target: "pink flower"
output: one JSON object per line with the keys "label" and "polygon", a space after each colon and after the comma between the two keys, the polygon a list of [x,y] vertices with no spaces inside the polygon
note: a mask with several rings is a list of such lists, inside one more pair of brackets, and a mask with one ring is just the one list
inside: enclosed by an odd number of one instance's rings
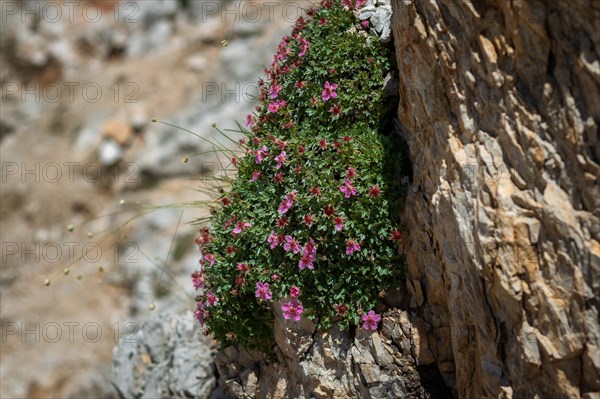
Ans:
{"label": "pink flower", "polygon": [[346,243],[346,252],[345,250],[346,255],[352,255],[352,254],[361,250],[361,248],[357,242],[353,240],[347,240]]}
{"label": "pink flower", "polygon": [[254,125],[254,120],[253,115],[249,114],[246,117],[246,127],[250,127]]}
{"label": "pink flower", "polygon": [[285,107],[287,103],[283,100],[277,100],[279,101],[272,102],[269,104],[268,109],[270,113],[276,113],[278,112],[280,108]]}
{"label": "pink flower", "polygon": [[288,221],[288,219],[284,217],[280,218],[279,218],[277,222],[278,227],[283,228],[287,225]]}
{"label": "pink flower", "polygon": [[304,87],[305,86],[305,82],[301,81],[297,81],[295,84],[295,88],[299,88],[300,89]]}
{"label": "pink flower", "polygon": [[319,23],[320,26],[327,25],[325,24],[329,23],[329,20],[328,20],[324,18],[320,18]]}
{"label": "pink flower", "polygon": [[348,307],[346,305],[342,304],[335,306],[337,312],[340,316],[344,316],[347,311],[348,311]]}
{"label": "pink flower", "polygon": [[381,316],[373,311],[374,310],[370,310],[367,314],[363,314],[361,317],[363,324],[362,328],[365,330],[369,330],[376,331],[378,326],[378,324],[381,320]]}
{"label": "pink flower", "polygon": [[247,273],[249,270],[249,268],[247,264],[243,263],[238,263],[237,266],[237,270],[241,271],[243,273]]}
{"label": "pink flower", "polygon": [[315,187],[311,188],[310,192],[312,196],[319,196],[321,195],[321,191],[319,187]]}
{"label": "pink flower", "polygon": [[341,217],[336,217],[334,218],[335,230],[338,232],[342,230],[344,226],[343,223],[343,218]]}
{"label": "pink flower", "polygon": [[204,288],[205,284],[205,280],[204,273],[201,271],[195,271],[192,275],[192,279],[193,285],[196,290],[200,288]]}
{"label": "pink flower", "polygon": [[356,168],[349,168],[346,173],[346,176],[349,178],[347,179],[351,179],[355,177],[356,177]]}
{"label": "pink flower", "polygon": [[277,184],[279,184],[283,182],[284,178],[283,174],[281,173],[277,173],[274,177],[274,182]]}
{"label": "pink flower", "polygon": [[214,255],[210,254],[208,254],[204,256],[204,260],[209,262],[210,267],[213,267],[215,262],[215,258]]}
{"label": "pink flower", "polygon": [[345,184],[340,187],[340,191],[344,193],[345,194],[345,198],[349,198],[354,195],[357,195],[357,190],[352,185],[350,181],[351,180],[345,179]]}
{"label": "pink flower", "polygon": [[327,141],[323,139],[322,138],[319,142],[319,146],[320,148],[325,149],[328,145]]}
{"label": "pink flower", "polygon": [[337,104],[335,104],[329,111],[332,115],[336,116],[341,114],[341,107]]}
{"label": "pink flower", "polygon": [[253,173],[252,178],[248,181],[254,183],[255,182],[259,179],[262,174],[261,172],[256,171],[254,172]]}
{"label": "pink flower", "polygon": [[300,41],[300,51],[298,55],[300,57],[304,57],[304,56],[309,48],[310,47],[310,43],[305,38],[301,38]]}
{"label": "pink flower", "polygon": [[276,99],[278,96],[282,88],[280,85],[276,84],[274,84],[269,90],[269,94],[271,99]]}
{"label": "pink flower", "polygon": [[266,146],[262,146],[261,149],[256,152],[256,164],[260,164],[264,159],[267,155],[269,151],[267,147]]}
{"label": "pink flower", "polygon": [[257,282],[255,296],[263,300],[270,300],[272,297],[272,295],[269,288],[269,284],[267,283]]}
{"label": "pink flower", "polygon": [[403,239],[403,235],[400,231],[396,230],[392,230],[390,239],[394,241],[401,242]]}
{"label": "pink flower", "polygon": [[369,195],[374,198],[378,197],[382,192],[382,191],[379,187],[379,185],[375,185],[369,189]]}
{"label": "pink flower", "polygon": [[311,238],[307,244],[305,246],[303,254],[309,256],[311,259],[316,260],[316,247],[315,243],[312,238]]}
{"label": "pink flower", "polygon": [[201,325],[204,323],[204,315],[203,306],[204,306],[202,302],[197,302],[197,310],[194,312],[195,316]]}
{"label": "pink flower", "polygon": [[311,257],[307,255],[303,255],[300,260],[298,266],[300,270],[302,270],[307,269],[312,270],[314,269],[313,260],[311,260]]}
{"label": "pink flower", "polygon": [[292,319],[296,321],[299,321],[304,310],[303,306],[295,299],[290,300],[292,301],[282,304],[281,308],[283,312],[284,318],[288,320]]}
{"label": "pink flower", "polygon": [[314,269],[313,263],[316,259],[316,247],[315,243],[312,238],[311,238],[304,248],[301,259],[298,265],[301,271],[306,268],[311,270]]}
{"label": "pink flower", "polygon": [[324,213],[327,217],[331,217],[334,213],[334,209],[331,205],[327,205],[324,209]]}
{"label": "pink flower", "polygon": [[211,292],[208,292],[207,295],[206,307],[214,306],[218,303],[219,299]]}
{"label": "pink flower", "polygon": [[290,290],[290,296],[292,296],[294,298],[298,298],[298,297],[300,294],[300,288],[296,286],[292,286]]}
{"label": "pink flower", "polygon": [[296,190],[294,190],[287,194],[285,199],[280,205],[278,209],[279,214],[284,214],[288,212],[291,207],[293,206],[293,202],[296,198],[296,194],[297,194]]}
{"label": "pink flower", "polygon": [[303,223],[310,227],[314,222],[314,217],[312,214],[308,214],[303,217]]}
{"label": "pink flower", "polygon": [[336,90],[338,86],[337,84],[331,84],[327,81],[325,84],[324,89],[322,93],[322,98],[324,101],[328,101],[328,100],[333,98],[337,98],[337,95]]}
{"label": "pink flower", "polygon": [[366,29],[368,28],[370,23],[369,20],[363,20],[361,23],[361,24],[365,30]]}
{"label": "pink flower", "polygon": [[288,212],[289,210],[293,205],[293,201],[289,199],[286,198],[280,205],[278,209],[279,214],[284,214]]}
{"label": "pink flower", "polygon": [[234,237],[241,233],[243,230],[249,227],[251,227],[251,224],[246,222],[238,222],[236,226],[232,231],[232,234]]}
{"label": "pink flower", "polygon": [[283,247],[286,252],[292,251],[294,255],[295,254],[299,253],[301,251],[301,247],[293,237],[289,236],[285,236],[285,243]]}
{"label": "pink flower", "polygon": [[269,236],[267,240],[268,244],[269,242],[270,248],[271,250],[277,247],[280,243],[279,237],[272,231]]}
{"label": "pink flower", "polygon": [[280,169],[282,167],[286,160],[286,155],[287,155],[285,151],[282,151],[279,155],[275,157],[276,163],[277,161],[276,169]]}

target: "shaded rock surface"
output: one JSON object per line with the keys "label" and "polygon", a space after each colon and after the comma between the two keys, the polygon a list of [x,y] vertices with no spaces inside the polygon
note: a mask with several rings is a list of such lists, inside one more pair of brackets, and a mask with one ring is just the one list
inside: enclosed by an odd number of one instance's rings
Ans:
{"label": "shaded rock surface", "polygon": [[355,334],[335,327],[325,331],[315,331],[311,322],[303,319],[299,322],[286,321],[281,314],[276,313],[274,351],[276,359],[267,360],[262,354],[231,347],[217,355],[216,362],[221,377],[230,393],[237,398],[426,398],[449,397],[450,393],[437,371],[428,367],[419,367],[419,354],[414,351],[415,343],[421,340],[418,329],[410,322],[408,313],[394,308],[383,315],[381,332],[369,332],[359,329]]}
{"label": "shaded rock surface", "polygon": [[600,119],[599,9],[597,1],[563,1],[429,1],[395,0],[393,26],[400,81],[399,127],[408,141],[414,170],[413,191],[409,196],[405,217],[411,234],[406,248],[412,309],[421,314],[433,357],[446,380],[460,398],[597,398],[600,394],[599,310],[600,228],[600,148],[597,129]]}
{"label": "shaded rock surface", "polygon": [[193,315],[190,313],[186,315],[159,314],[144,321],[137,332],[123,338],[113,352],[114,384],[122,397],[131,398],[153,398],[180,397],[208,398],[216,386],[213,359],[213,348],[201,334]]}

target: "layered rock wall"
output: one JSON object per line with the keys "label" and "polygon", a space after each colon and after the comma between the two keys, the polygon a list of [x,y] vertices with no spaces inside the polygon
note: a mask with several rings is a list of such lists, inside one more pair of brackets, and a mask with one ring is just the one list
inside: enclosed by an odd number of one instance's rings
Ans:
{"label": "layered rock wall", "polygon": [[405,214],[411,237],[405,249],[409,265],[407,287],[411,293],[410,307],[426,327],[429,347],[441,372],[459,397],[556,398],[600,397],[599,376],[600,365],[598,315],[600,252],[600,209],[598,124],[600,120],[600,8],[598,2],[581,0],[557,1],[520,0],[508,1],[433,0],[429,1],[394,0],[393,28],[400,79],[399,127],[408,141],[414,168],[413,185]]}

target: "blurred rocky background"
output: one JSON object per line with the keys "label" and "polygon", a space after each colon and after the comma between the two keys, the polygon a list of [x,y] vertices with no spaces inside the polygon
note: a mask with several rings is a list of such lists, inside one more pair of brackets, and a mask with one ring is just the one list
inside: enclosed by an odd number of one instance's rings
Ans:
{"label": "blurred rocky background", "polygon": [[[114,374],[111,368],[112,350],[120,337],[126,345],[137,346],[140,323],[155,314],[180,314],[186,324],[181,334],[194,334],[191,317],[194,295],[189,276],[197,266],[197,251],[192,242],[197,230],[190,222],[207,214],[206,209],[190,202],[210,200],[219,183],[214,178],[230,172],[229,158],[215,153],[209,143],[189,133],[150,120],[155,118],[186,128],[211,141],[233,146],[213,128],[233,129],[255,105],[256,82],[270,62],[278,42],[309,3],[305,1],[229,1],[189,0],[1,1],[0,76],[2,91],[0,122],[2,267],[0,277],[2,338],[0,376],[2,398],[118,397]],[[213,347],[200,336],[185,361],[197,361],[200,372],[211,374]],[[174,384],[182,389],[172,395],[185,396],[187,380],[183,375]],[[208,379],[203,392],[213,392],[215,378]],[[143,361],[159,361],[161,355],[152,353]],[[152,398],[152,388],[139,388]]]}

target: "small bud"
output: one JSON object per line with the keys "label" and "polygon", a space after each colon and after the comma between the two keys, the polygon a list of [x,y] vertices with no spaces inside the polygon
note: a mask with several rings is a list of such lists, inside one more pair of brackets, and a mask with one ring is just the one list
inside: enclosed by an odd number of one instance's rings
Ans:
{"label": "small bud", "polygon": [[221,43],[223,47],[226,47],[229,43],[229,41],[227,40],[222,40]]}
{"label": "small bud", "polygon": [[157,308],[156,307],[154,303],[152,303],[148,305],[148,309],[151,311],[153,311]]}
{"label": "small bud", "polygon": [[189,158],[188,157],[184,157],[182,160],[183,163],[187,163],[189,162]]}
{"label": "small bud", "polygon": [[156,118],[152,118],[151,120],[154,124],[155,122],[156,124],[157,120]]}
{"label": "small bud", "polygon": [[49,279],[45,279],[44,281],[44,285],[47,286],[49,286],[51,282]]}
{"label": "small bud", "polygon": [[119,202],[120,205],[124,205],[125,204],[125,200],[123,199],[122,198]]}
{"label": "small bud", "polygon": [[73,232],[74,231],[74,227],[71,223],[70,225],[68,225],[67,229],[69,232]]}
{"label": "small bud", "polygon": [[65,268],[63,271],[64,276],[65,275],[68,275],[70,273],[70,269],[69,268]]}
{"label": "small bud", "polygon": [[218,127],[217,126],[217,124],[216,123],[212,123],[211,127],[212,126],[214,128]]}
{"label": "small bud", "polygon": [[77,278],[77,280],[82,280],[82,275],[78,275]]}
{"label": "small bud", "polygon": [[99,272],[102,273],[104,272],[104,268],[102,267],[103,266],[99,267]]}
{"label": "small bud", "polygon": [[88,232],[87,235],[88,238],[92,238],[93,237],[93,233],[92,232]]}

